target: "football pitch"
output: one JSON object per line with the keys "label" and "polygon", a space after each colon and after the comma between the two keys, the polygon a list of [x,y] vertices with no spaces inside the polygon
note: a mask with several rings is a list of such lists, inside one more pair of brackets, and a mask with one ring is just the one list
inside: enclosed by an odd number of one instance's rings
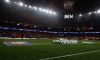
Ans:
{"label": "football pitch", "polygon": [[[53,39],[17,39],[19,40],[15,39],[0,39],[0,60],[100,60],[100,41],[90,41],[93,42],[97,42],[94,44],[82,44],[82,43],[81,39],[78,44],[53,44]],[[7,46],[2,43],[6,41],[26,41],[32,43],[32,45],[30,46]]]}

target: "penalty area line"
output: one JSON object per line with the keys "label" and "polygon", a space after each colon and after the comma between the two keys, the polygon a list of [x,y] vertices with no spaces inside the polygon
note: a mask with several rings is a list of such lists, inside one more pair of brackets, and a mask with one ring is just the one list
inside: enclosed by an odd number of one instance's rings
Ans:
{"label": "penalty area line", "polygon": [[91,53],[100,52],[100,50],[98,50],[94,51],[86,52],[73,54],[68,55],[60,56],[48,58],[40,59],[41,60],[50,60],[54,59],[67,57],[79,55],[87,54]]}

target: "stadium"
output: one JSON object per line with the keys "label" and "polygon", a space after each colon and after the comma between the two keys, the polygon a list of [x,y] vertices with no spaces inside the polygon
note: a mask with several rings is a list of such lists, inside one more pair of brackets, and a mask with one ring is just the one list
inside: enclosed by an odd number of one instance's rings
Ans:
{"label": "stadium", "polygon": [[99,60],[100,52],[100,1],[98,0],[0,0],[0,60]]}

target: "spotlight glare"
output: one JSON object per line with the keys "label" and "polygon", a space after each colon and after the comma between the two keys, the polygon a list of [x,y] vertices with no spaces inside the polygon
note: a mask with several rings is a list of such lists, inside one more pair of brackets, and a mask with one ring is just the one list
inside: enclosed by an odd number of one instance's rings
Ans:
{"label": "spotlight glare", "polygon": [[16,3],[15,1],[14,3]]}
{"label": "spotlight glare", "polygon": [[29,6],[29,8],[32,8],[32,6]]}
{"label": "spotlight glare", "polygon": [[47,13],[50,11],[46,10]]}
{"label": "spotlight glare", "polygon": [[8,3],[11,1],[8,0],[4,0]]}
{"label": "spotlight glare", "polygon": [[24,6],[27,7],[27,5]]}
{"label": "spotlight glare", "polygon": [[87,14],[91,15],[93,13],[90,12]]}
{"label": "spotlight glare", "polygon": [[42,11],[47,11],[44,9],[42,9]]}
{"label": "spotlight glare", "polygon": [[39,8],[40,11],[43,9]]}
{"label": "spotlight glare", "polygon": [[53,12],[54,15],[57,13]]}
{"label": "spotlight glare", "polygon": [[50,15],[52,12],[53,11],[49,11]]}
{"label": "spotlight glare", "polygon": [[19,2],[19,5],[21,6],[25,5],[21,2]]}
{"label": "spotlight glare", "polygon": [[100,13],[100,10],[96,11],[99,13]]}
{"label": "spotlight glare", "polygon": [[80,17],[84,15],[80,14],[79,17],[80,15]]}
{"label": "spotlight glare", "polygon": [[37,10],[37,7],[35,7],[33,8]]}

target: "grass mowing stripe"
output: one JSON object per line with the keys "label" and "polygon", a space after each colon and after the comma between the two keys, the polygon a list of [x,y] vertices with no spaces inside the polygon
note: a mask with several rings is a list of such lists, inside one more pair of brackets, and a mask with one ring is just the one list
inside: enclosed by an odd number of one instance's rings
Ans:
{"label": "grass mowing stripe", "polygon": [[49,60],[54,59],[67,57],[72,56],[79,55],[92,53],[96,52],[100,52],[100,50],[96,50],[96,51],[85,52],[81,53],[73,54],[61,56],[54,57],[41,59],[39,60]]}

